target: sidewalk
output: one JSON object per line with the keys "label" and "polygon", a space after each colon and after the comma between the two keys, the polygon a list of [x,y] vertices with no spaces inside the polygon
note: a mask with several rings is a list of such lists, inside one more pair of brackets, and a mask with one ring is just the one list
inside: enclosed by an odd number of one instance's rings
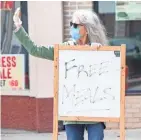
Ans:
{"label": "sidewalk", "polygon": [[[52,134],[50,133],[39,133],[26,131],[14,130],[6,129],[2,129],[2,133],[1,136],[2,140],[52,140]],[[126,140],[141,140],[141,129],[135,129],[131,130],[127,130],[126,133]],[[105,136],[104,140],[119,140],[119,130],[106,130],[105,132]],[[58,140],[67,140],[66,137],[65,132],[60,132],[58,136]],[[87,133],[85,133],[85,140],[87,140]]]}

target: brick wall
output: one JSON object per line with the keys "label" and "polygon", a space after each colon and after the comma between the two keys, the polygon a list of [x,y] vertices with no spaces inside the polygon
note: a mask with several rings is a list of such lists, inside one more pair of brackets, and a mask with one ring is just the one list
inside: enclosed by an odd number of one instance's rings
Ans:
{"label": "brick wall", "polygon": [[69,32],[69,28],[71,19],[73,12],[74,12],[78,9],[92,9],[92,1],[82,1],[84,2],[79,1],[75,2],[76,1],[64,1],[63,4],[63,10],[64,14],[63,12],[64,26],[64,41],[67,41],[70,37]]}
{"label": "brick wall", "polygon": [[[126,96],[126,108],[125,113],[126,111],[125,116],[126,116],[125,121],[126,122],[125,125],[126,128],[141,128],[141,96]],[[106,125],[108,129],[115,128],[119,128],[119,123],[107,123],[107,125]]]}

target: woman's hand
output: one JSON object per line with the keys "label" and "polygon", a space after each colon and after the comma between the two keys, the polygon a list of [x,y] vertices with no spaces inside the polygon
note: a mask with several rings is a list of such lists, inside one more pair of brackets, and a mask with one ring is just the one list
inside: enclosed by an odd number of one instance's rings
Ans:
{"label": "woman's hand", "polygon": [[21,13],[20,8],[17,8],[14,14],[13,19],[14,23],[16,27],[17,28],[21,27],[22,23],[21,19],[20,21]]}
{"label": "woman's hand", "polygon": [[101,46],[102,47],[103,46],[99,43],[92,43],[91,46],[95,48],[94,49],[98,50]]}

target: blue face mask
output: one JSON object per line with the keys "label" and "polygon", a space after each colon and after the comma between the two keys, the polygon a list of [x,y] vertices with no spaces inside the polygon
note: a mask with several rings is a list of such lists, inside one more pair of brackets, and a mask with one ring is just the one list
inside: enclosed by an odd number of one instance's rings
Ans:
{"label": "blue face mask", "polygon": [[72,39],[76,40],[76,41],[80,39],[80,37],[81,37],[79,32],[79,28],[77,28],[71,27],[70,32]]}

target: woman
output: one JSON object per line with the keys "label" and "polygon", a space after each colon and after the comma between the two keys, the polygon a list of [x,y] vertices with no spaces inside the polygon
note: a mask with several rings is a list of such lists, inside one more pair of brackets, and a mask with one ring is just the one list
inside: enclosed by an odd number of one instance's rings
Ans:
{"label": "woman", "polygon": [[[69,41],[62,44],[65,45],[90,45],[94,47],[98,47],[102,45],[107,45],[107,39],[104,26],[101,23],[97,15],[93,12],[92,11],[78,10],[73,14],[71,23],[70,24],[70,33],[72,38],[71,41]],[[65,122],[66,133],[67,135],[67,140],[84,140],[84,132],[85,128],[87,128],[88,134],[88,139],[91,140],[103,140],[104,138],[104,124],[101,122],[72,122],[68,121],[70,122]],[[54,60],[54,51],[53,46],[43,47],[45,46],[40,46],[35,45],[25,31],[22,26],[22,23],[19,17],[20,13],[20,9],[17,9],[15,13],[13,18],[15,26],[16,26],[15,35],[16,35],[18,39],[28,52],[29,53],[34,56],[50,60]]]}

